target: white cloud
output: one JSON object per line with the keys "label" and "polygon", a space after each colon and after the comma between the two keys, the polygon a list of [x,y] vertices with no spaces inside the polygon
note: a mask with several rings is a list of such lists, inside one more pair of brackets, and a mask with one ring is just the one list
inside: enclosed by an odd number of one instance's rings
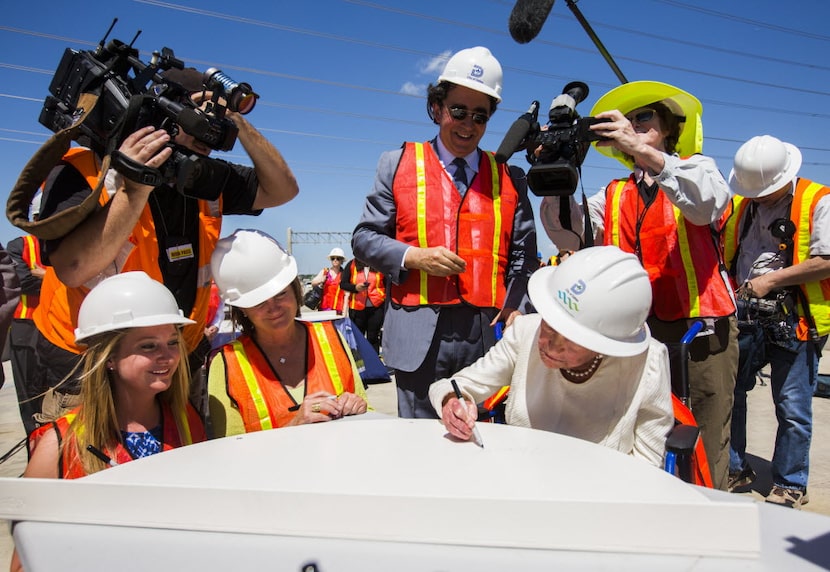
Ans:
{"label": "white cloud", "polygon": [[445,50],[445,51],[422,64],[420,71],[421,74],[435,75],[437,77],[443,69],[452,54],[452,50]]}
{"label": "white cloud", "polygon": [[400,87],[400,92],[406,95],[423,96],[426,92],[426,84],[418,84],[411,82],[406,82]]}

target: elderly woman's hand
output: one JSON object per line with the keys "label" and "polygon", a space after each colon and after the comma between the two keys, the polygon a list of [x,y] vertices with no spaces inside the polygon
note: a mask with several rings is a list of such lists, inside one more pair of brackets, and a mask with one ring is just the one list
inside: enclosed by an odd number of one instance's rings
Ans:
{"label": "elderly woman's hand", "polygon": [[452,394],[448,394],[443,403],[441,416],[445,427],[451,435],[461,440],[470,440],[473,434],[473,430],[478,413],[476,405],[465,400],[461,401]]}
{"label": "elderly woman's hand", "polygon": [[367,404],[364,399],[354,393],[344,392],[337,397],[337,400],[341,407],[341,416],[358,415],[366,413],[367,409]]}

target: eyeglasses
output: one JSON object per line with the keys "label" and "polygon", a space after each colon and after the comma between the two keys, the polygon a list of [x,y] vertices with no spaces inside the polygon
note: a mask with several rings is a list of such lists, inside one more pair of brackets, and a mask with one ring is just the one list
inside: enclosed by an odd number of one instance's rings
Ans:
{"label": "eyeglasses", "polygon": [[453,119],[459,121],[463,121],[469,114],[475,124],[483,125],[487,123],[489,119],[488,115],[484,113],[474,111],[470,111],[465,108],[457,107],[447,107],[448,111]]}
{"label": "eyeglasses", "polygon": [[341,261],[341,262],[345,260],[345,258],[341,257],[332,257],[329,259],[333,261],[337,260]]}
{"label": "eyeglasses", "polygon": [[625,115],[626,119],[632,123],[636,122],[642,124],[651,121],[655,115],[656,111],[652,109],[646,109],[633,114]]}

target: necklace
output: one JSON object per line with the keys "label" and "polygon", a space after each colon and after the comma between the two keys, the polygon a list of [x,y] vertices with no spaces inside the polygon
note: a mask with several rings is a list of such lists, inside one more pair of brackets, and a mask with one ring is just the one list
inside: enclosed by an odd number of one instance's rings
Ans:
{"label": "necklace", "polygon": [[582,371],[576,371],[562,367],[560,371],[561,371],[565,374],[576,379],[585,379],[593,375],[598,368],[604,356],[601,354],[596,354],[588,368]]}

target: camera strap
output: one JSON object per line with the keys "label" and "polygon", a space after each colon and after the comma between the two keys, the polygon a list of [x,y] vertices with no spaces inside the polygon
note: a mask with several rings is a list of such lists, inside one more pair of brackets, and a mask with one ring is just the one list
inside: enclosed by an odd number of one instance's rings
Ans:
{"label": "camera strap", "polygon": [[109,168],[110,156],[103,158],[97,185],[81,204],[70,207],[49,217],[33,221],[29,220],[29,209],[32,199],[48,177],[53,168],[62,161],[84,120],[88,117],[98,101],[98,95],[91,93],[82,93],[78,100],[77,109],[81,111],[72,125],[53,134],[35,153],[24,167],[7,200],[6,215],[10,223],[26,232],[44,240],[54,240],[66,235],[97,209],[106,174]]}
{"label": "camera strap", "polygon": [[559,221],[563,229],[571,232],[576,235],[579,240],[579,249],[594,246],[593,226],[590,217],[590,212],[588,207],[587,198],[583,189],[582,196],[582,200],[583,218],[584,222],[583,231],[584,239],[574,232],[571,222],[571,207],[569,197],[564,196],[560,197]]}
{"label": "camera strap", "polygon": [[164,178],[162,174],[158,169],[146,166],[130,158],[119,150],[114,150],[111,155],[111,164],[114,169],[124,176],[138,183],[155,187],[159,186],[164,182]]}

